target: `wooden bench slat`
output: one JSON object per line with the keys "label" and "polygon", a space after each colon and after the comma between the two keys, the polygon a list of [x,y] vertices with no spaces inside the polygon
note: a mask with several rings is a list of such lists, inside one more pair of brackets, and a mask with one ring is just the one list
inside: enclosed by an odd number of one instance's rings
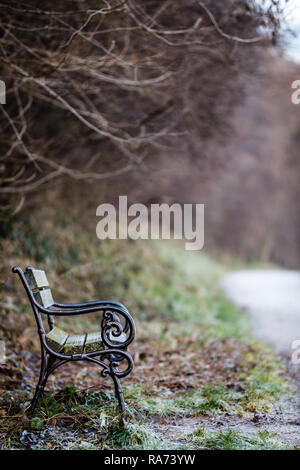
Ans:
{"label": "wooden bench slat", "polygon": [[97,332],[95,333],[89,333],[87,336],[85,344],[85,353],[88,353],[97,351],[103,349],[104,347],[101,336],[101,332]]}
{"label": "wooden bench slat", "polygon": [[77,354],[82,354],[83,352],[86,336],[86,334],[76,334],[78,335],[73,335],[69,336],[64,346],[63,350],[64,354],[68,355]]}
{"label": "wooden bench slat", "polygon": [[35,299],[36,297],[37,302],[44,306],[46,308],[52,305],[53,305],[54,302],[51,291],[50,289],[43,289],[36,292],[34,293]]}
{"label": "wooden bench slat", "polygon": [[28,282],[31,289],[33,290],[49,286],[49,284],[44,270],[42,270],[30,269],[30,270],[24,272],[27,282]]}
{"label": "wooden bench slat", "polygon": [[[57,327],[56,327],[46,335],[46,340],[50,347],[54,350],[58,352],[62,352],[67,355],[95,352],[106,348],[102,341],[101,332],[94,332],[86,334],[69,335],[64,331]],[[114,337],[109,333],[109,337],[111,341],[116,342],[116,345],[126,341],[126,336],[123,332],[119,337]]]}
{"label": "wooden bench slat", "polygon": [[127,338],[126,334],[125,333],[121,333],[119,336],[115,336],[111,333],[113,332],[111,330],[108,335],[109,340],[117,345],[125,342]]}
{"label": "wooden bench slat", "polygon": [[64,331],[57,327],[55,327],[46,335],[46,339],[47,343],[54,351],[59,352],[62,350],[65,343],[69,335]]}

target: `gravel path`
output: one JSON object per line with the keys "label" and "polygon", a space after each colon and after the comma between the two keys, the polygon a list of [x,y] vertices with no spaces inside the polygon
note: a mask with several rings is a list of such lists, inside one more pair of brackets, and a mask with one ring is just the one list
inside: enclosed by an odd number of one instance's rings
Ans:
{"label": "gravel path", "polygon": [[253,323],[254,334],[265,342],[271,344],[277,352],[291,352],[291,345],[294,340],[300,340],[300,272],[284,270],[246,270],[233,273],[228,275],[222,280],[221,285],[229,297],[240,308],[246,311],[251,316]]}
{"label": "gravel path", "polygon": [[[294,397],[287,400],[284,413],[275,418],[274,422],[266,423],[267,430],[276,432],[281,439],[300,448],[300,365],[293,365],[291,361],[292,347],[293,342],[300,339],[300,272],[285,270],[244,270],[227,275],[221,282],[221,286],[233,302],[241,309],[245,310],[252,319],[254,335],[266,343],[272,345],[274,349],[283,359],[286,365],[287,374],[294,380]],[[246,427],[250,427],[247,422]]]}

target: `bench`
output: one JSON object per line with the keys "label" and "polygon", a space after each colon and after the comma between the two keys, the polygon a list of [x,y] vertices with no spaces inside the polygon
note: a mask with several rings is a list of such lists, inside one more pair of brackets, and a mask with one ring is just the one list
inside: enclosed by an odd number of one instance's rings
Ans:
{"label": "bench", "polygon": [[[133,370],[133,359],[126,349],[133,340],[135,335],[135,326],[132,318],[128,311],[121,303],[109,300],[100,300],[82,303],[59,303],[54,301],[45,272],[28,266],[24,272],[20,267],[16,266],[11,270],[19,275],[32,307],[36,322],[41,346],[41,363],[39,380],[28,413],[33,413],[39,399],[43,393],[48,378],[58,367],[69,362],[85,360],[98,365],[102,368],[101,373],[102,377],[110,376],[113,381],[116,396],[123,417],[125,405],[120,379],[128,375]],[[69,316],[85,314],[94,312],[102,312],[102,319],[99,331],[75,335],[71,335],[54,325],[54,317],[59,316]],[[49,332],[45,330],[43,319],[47,318]]]}

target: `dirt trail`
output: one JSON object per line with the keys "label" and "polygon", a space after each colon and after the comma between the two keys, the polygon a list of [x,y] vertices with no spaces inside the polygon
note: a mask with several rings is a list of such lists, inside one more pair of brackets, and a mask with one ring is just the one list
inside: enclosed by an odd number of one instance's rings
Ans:
{"label": "dirt trail", "polygon": [[272,345],[277,352],[286,353],[291,351],[291,345],[294,340],[300,339],[300,272],[284,270],[246,270],[227,275],[222,281],[221,285],[227,294],[238,307],[247,311],[253,320],[253,324],[254,334],[264,341]]}
{"label": "dirt trail", "polygon": [[282,357],[286,364],[287,372],[294,381],[296,395],[295,399],[290,400],[283,416],[271,426],[284,441],[293,443],[299,447],[300,437],[300,365],[292,365],[291,358],[293,341],[300,339],[300,272],[288,270],[244,270],[227,275],[221,282],[221,286],[233,302],[241,309],[245,310],[252,318],[253,330],[254,335],[272,346],[277,353]]}

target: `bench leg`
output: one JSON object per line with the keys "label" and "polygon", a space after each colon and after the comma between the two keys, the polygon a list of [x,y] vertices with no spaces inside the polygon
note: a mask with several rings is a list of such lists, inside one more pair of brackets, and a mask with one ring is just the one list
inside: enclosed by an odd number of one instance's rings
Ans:
{"label": "bench leg", "polygon": [[44,385],[42,385],[42,381],[43,377],[44,376],[40,377],[40,378],[35,390],[35,393],[31,402],[31,404],[28,410],[28,414],[31,415],[33,414],[36,407],[39,399],[42,395],[44,390]]}
{"label": "bench leg", "polygon": [[120,379],[114,375],[112,375],[113,380],[114,382],[115,390],[115,394],[118,400],[119,406],[121,413],[121,418],[123,422],[124,423],[125,423],[124,416],[125,408],[125,404],[122,387],[120,381]]}
{"label": "bench leg", "polygon": [[42,396],[44,388],[39,382],[36,387],[35,393],[33,398],[31,402],[30,408],[28,410],[28,414],[31,415],[33,414],[38,402],[39,398]]}
{"label": "bench leg", "polygon": [[50,355],[47,362],[47,366],[46,363],[46,359],[44,354],[43,353],[42,357],[40,373],[38,384],[37,384],[34,396],[31,402],[31,404],[28,410],[28,415],[32,415],[37,405],[39,399],[42,395],[47,381],[48,375],[48,371],[55,361],[55,356]]}

